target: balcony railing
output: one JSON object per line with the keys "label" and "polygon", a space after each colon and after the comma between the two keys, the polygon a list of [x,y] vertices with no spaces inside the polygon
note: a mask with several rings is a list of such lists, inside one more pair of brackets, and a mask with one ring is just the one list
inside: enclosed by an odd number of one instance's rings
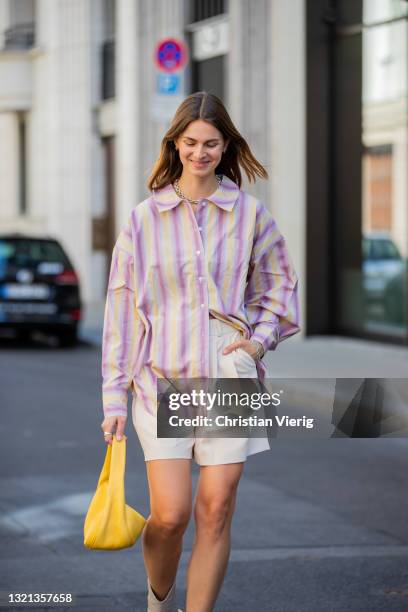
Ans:
{"label": "balcony railing", "polygon": [[17,24],[5,30],[4,35],[4,50],[21,49],[28,49],[34,46],[35,40],[35,25],[33,21],[32,23]]}
{"label": "balcony railing", "polygon": [[102,99],[107,99],[115,97],[115,40],[110,40],[103,43],[102,50]]}

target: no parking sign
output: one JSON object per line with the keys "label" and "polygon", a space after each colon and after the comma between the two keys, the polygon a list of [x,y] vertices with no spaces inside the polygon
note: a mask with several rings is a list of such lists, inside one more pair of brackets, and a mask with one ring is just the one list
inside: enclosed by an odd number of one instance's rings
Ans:
{"label": "no parking sign", "polygon": [[159,41],[155,47],[154,56],[155,65],[158,70],[155,81],[155,90],[152,107],[152,117],[154,121],[165,122],[171,120],[178,106],[184,98],[183,73],[183,69],[187,62],[188,56],[187,49],[184,43],[180,40],[173,38],[166,38]]}
{"label": "no parking sign", "polygon": [[167,38],[162,40],[156,45],[155,54],[155,61],[158,68],[163,71],[168,72],[174,72],[183,68],[187,60],[187,51],[183,42],[173,38]]}

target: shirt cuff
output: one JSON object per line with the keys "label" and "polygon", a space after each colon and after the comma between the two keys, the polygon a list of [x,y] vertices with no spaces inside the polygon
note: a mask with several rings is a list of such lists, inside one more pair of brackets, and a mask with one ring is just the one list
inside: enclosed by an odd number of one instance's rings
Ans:
{"label": "shirt cuff", "polygon": [[265,354],[267,350],[275,350],[275,349],[279,342],[279,323],[260,322],[255,326],[253,335],[248,339],[253,340],[261,343],[264,349]]}
{"label": "shirt cuff", "polygon": [[113,408],[104,408],[104,416],[105,418],[110,417],[115,417],[119,416],[123,417],[127,417],[127,410],[122,410],[124,409],[117,407],[118,408],[111,407]]}
{"label": "shirt cuff", "polygon": [[103,394],[103,412],[105,417],[122,416],[127,416],[128,412],[127,406],[128,400],[128,392],[121,390],[104,390],[102,396]]}

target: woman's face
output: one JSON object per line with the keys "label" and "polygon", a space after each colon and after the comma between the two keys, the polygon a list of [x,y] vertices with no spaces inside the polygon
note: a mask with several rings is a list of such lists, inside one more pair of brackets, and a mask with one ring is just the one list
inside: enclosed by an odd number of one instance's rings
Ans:
{"label": "woman's face", "polygon": [[175,142],[183,168],[183,172],[200,177],[205,177],[214,173],[216,168],[221,160],[222,154],[227,145],[220,131],[211,124],[203,120],[196,120],[191,122],[178,138]]}

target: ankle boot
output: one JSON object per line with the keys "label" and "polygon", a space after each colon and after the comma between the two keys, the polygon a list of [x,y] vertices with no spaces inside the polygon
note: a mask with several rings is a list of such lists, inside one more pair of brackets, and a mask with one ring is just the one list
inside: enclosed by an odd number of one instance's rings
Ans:
{"label": "ankle boot", "polygon": [[147,612],[175,612],[176,608],[175,587],[175,582],[174,582],[166,596],[163,600],[159,600],[156,596],[151,587],[149,579],[147,577],[148,593],[148,607]]}

